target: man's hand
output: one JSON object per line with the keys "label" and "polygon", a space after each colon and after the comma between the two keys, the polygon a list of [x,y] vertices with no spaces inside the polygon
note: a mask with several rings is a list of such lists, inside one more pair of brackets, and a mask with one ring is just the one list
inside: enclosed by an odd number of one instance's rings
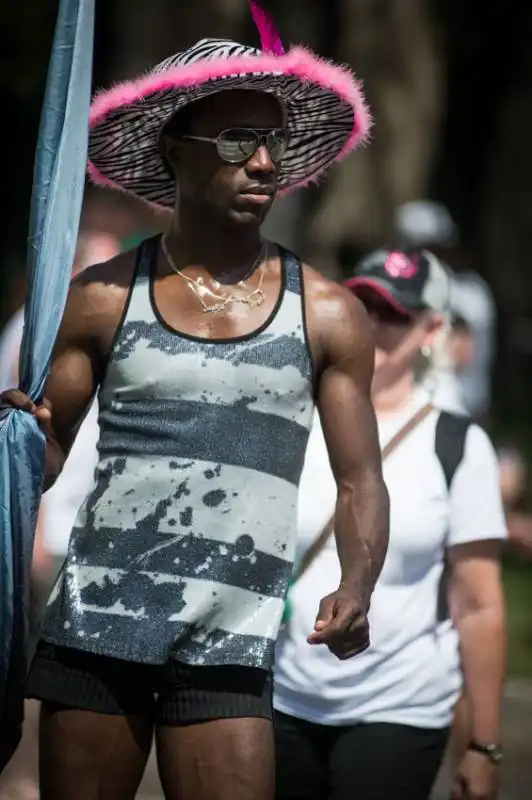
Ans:
{"label": "man's hand", "polygon": [[498,767],[482,754],[472,751],[467,751],[459,765],[452,789],[451,800],[496,800],[498,785]]}
{"label": "man's hand", "polygon": [[367,649],[370,645],[368,620],[365,606],[353,590],[341,586],[337,591],[322,599],[314,630],[307,639],[309,645],[326,644],[332,653],[342,660],[347,659]]}
{"label": "man's hand", "polygon": [[52,414],[51,405],[45,398],[41,404],[37,405],[26,395],[18,389],[11,389],[0,394],[0,408],[8,406],[32,414],[37,420],[46,437],[46,454],[44,484],[43,491],[47,491],[53,484],[61,472],[65,459],[65,455],[55,436],[52,424]]}
{"label": "man's hand", "polygon": [[29,413],[35,416],[38,422],[46,436],[53,436],[52,426],[51,424],[52,416],[49,403],[44,399],[41,405],[36,405],[30,398],[21,391],[17,389],[10,389],[0,394],[0,406],[9,406]]}

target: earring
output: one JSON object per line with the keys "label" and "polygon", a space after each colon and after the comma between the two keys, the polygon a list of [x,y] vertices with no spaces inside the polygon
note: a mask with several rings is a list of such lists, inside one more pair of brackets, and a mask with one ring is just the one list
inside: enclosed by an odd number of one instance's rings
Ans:
{"label": "earring", "polygon": [[424,358],[429,359],[431,355],[432,349],[429,345],[425,345],[421,348],[421,352]]}

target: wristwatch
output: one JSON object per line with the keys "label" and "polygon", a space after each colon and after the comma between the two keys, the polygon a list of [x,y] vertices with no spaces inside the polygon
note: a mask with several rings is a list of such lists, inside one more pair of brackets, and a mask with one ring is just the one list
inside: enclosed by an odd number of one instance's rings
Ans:
{"label": "wristwatch", "polygon": [[481,754],[487,757],[493,764],[499,764],[503,756],[502,747],[497,744],[483,744],[474,740],[469,743],[468,750],[470,750]]}

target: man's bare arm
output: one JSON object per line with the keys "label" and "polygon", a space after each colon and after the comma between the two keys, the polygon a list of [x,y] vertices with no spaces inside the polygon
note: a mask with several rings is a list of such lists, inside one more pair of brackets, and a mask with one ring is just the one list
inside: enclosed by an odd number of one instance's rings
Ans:
{"label": "man's bare arm", "polygon": [[98,350],[97,338],[94,329],[95,321],[90,311],[96,292],[92,286],[77,282],[72,285],[54,350],[50,372],[45,387],[45,398],[51,404],[53,431],[66,456],[71,447],[80,424],[96,391],[102,372],[102,357]]}
{"label": "man's bare arm", "polygon": [[45,402],[51,413],[50,425],[45,428],[47,440],[47,453],[44,489],[50,489],[60,473],[101,379],[103,362],[98,347],[95,325],[97,321],[91,311],[97,300],[98,286],[78,280],[72,284],[54,350],[50,371],[45,387]]}
{"label": "man's bare arm", "polygon": [[45,387],[45,395],[41,403],[35,403],[19,389],[8,390],[1,395],[0,402],[34,414],[46,437],[46,454],[43,491],[47,491],[54,483],[61,471],[82,420],[88,408],[97,386],[98,360],[93,345],[93,339],[87,316],[87,286],[75,282],[70,289],[65,310],[56,341],[49,374]]}
{"label": "man's bare arm", "polygon": [[318,407],[338,492],[335,520],[335,533],[342,574],[339,589],[322,599],[313,632],[307,637],[311,645],[325,644],[340,659],[348,658],[366,649],[370,641],[367,615],[372,592],[382,567],[387,550],[389,519],[389,499],[382,475],[381,457],[376,422],[371,400],[371,387],[374,365],[374,349],[372,332],[365,310],[347,290],[333,283],[306,266],[304,273],[308,333],[316,371]]}
{"label": "man's bare arm", "polygon": [[109,262],[89,268],[72,283],[54,350],[50,371],[46,384],[44,405],[37,406],[17,389],[2,394],[0,401],[35,414],[47,437],[47,446],[44,491],[52,486],[59,474],[103,376],[110,347],[126,301],[133,268],[132,253],[127,253]]}
{"label": "man's bare arm", "polygon": [[338,487],[335,528],[337,546],[342,572],[342,584],[356,591],[367,608],[375,585],[382,568],[387,549],[389,528],[389,497],[383,480],[381,458],[376,419],[371,400],[371,384],[374,366],[374,345],[369,320],[359,301],[340,286],[334,313],[322,330],[324,364],[319,384],[318,405],[332,468]]}

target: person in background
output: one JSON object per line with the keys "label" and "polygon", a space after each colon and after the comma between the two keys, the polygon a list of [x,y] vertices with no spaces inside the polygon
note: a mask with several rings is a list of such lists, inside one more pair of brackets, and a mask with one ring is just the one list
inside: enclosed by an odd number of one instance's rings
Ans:
{"label": "person in background", "polygon": [[[448,308],[449,279],[441,263],[427,251],[411,253],[380,250],[364,258],[347,286],[364,305],[373,325],[376,347],[375,374],[372,393],[378,421],[385,478],[391,501],[390,542],[385,564],[374,593],[369,616],[372,646],[352,660],[336,663],[326,648],[310,646],[307,637],[312,624],[317,598],[334,587],[340,571],[333,537],[326,535],[334,518],[336,490],[318,415],[315,419],[306,456],[299,497],[299,535],[300,567],[289,596],[291,613],[278,642],[274,689],[277,772],[277,800],[427,800],[446,748],[456,703],[465,681],[471,710],[471,736],[455,772],[453,800],[494,797],[501,740],[500,705],[505,665],[505,616],[499,559],[506,533],[496,456],[486,433],[466,417],[443,412],[433,406],[419,364],[429,364],[443,334]],[[391,453],[394,437],[402,437]]]}
{"label": "person in background", "polygon": [[475,342],[473,332],[469,324],[459,315],[453,312],[451,307],[450,313],[447,336],[443,339],[438,354],[434,355],[433,366],[430,377],[435,404],[440,408],[453,413],[464,415],[468,413],[461,388],[460,377],[463,371],[468,368],[474,359],[475,351]]}
{"label": "person in background", "polygon": [[[450,304],[453,314],[467,325],[474,346],[471,359],[461,365],[454,375],[459,400],[465,411],[475,419],[482,420],[489,410],[491,402],[491,383],[493,363],[495,355],[495,336],[497,320],[495,303],[488,285],[476,272],[469,270],[457,270],[452,277],[450,295]],[[436,254],[443,263],[450,262],[454,269],[458,266],[455,262],[458,243],[458,229],[448,210],[444,205],[428,200],[421,200],[406,203],[397,209],[394,223],[396,239],[404,246],[422,248],[427,248]],[[447,387],[442,392],[442,400],[448,396],[449,375],[444,375],[443,380]]]}
{"label": "person in background", "polygon": [[[66,555],[71,530],[80,506],[93,487],[95,467],[97,463],[97,442],[99,434],[97,401],[95,399],[81,425],[60,477],[51,489],[43,495],[35,534],[32,571],[32,598],[30,620],[30,651],[35,649],[43,610]],[[33,755],[37,749],[37,733],[36,718],[39,704],[30,700],[26,702],[26,719],[23,738],[16,755],[0,781],[0,797],[6,800],[38,800],[39,795]],[[24,323],[24,307],[9,320],[0,337],[0,392],[18,384],[18,361]],[[73,277],[93,264],[108,260],[119,252],[120,246],[116,238],[104,232],[88,230],[80,234],[73,271]]]}

